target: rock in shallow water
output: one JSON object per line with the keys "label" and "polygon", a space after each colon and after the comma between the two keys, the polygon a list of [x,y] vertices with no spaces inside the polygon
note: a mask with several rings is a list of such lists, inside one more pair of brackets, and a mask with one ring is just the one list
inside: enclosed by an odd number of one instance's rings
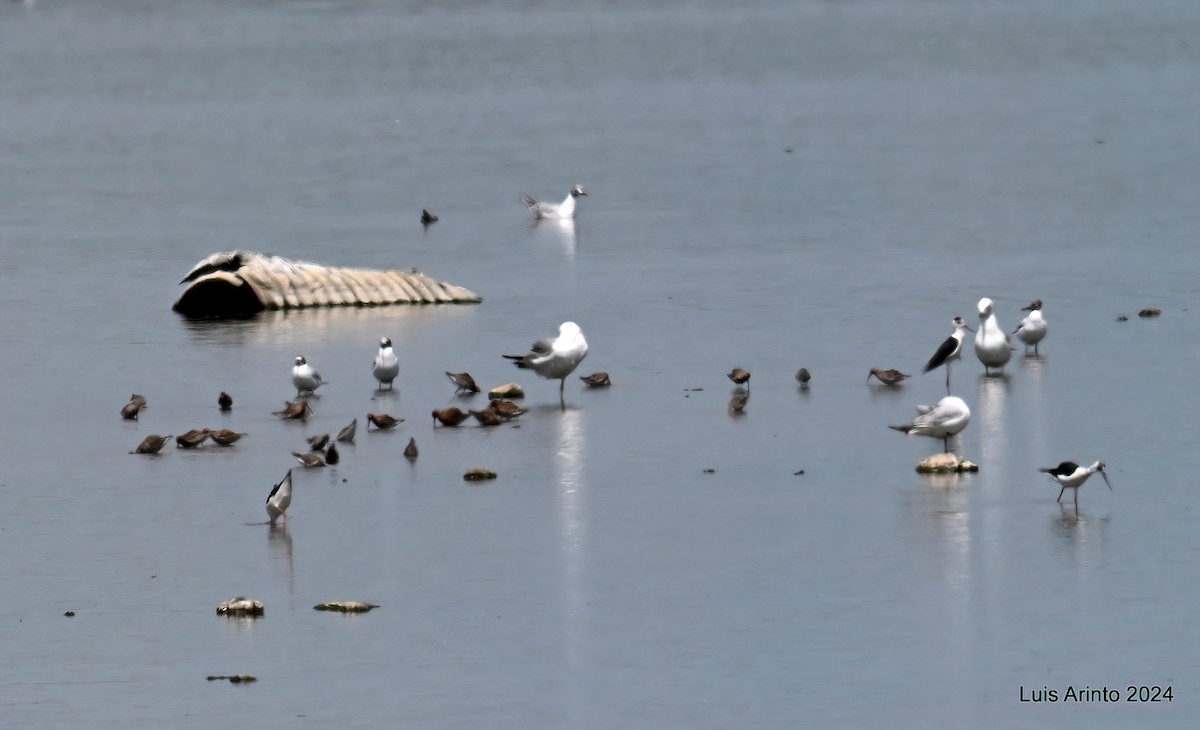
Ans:
{"label": "rock in shallow water", "polygon": [[464,473],[463,480],[475,481],[496,479],[498,475],[494,472],[480,467],[476,467],[468,470]]}
{"label": "rock in shallow water", "polygon": [[955,454],[947,452],[932,455],[921,461],[916,468],[917,473],[940,473],[973,472],[978,471],[978,466],[970,461],[960,460]]}
{"label": "rock in shallow water", "polygon": [[241,683],[256,682],[257,678],[251,675],[211,675],[206,677],[208,681],[221,680],[227,680],[231,683],[237,684]]}
{"label": "rock in shallow water", "polygon": [[222,603],[217,606],[216,611],[218,615],[262,616],[265,612],[264,604],[260,601],[239,596],[238,597]]}
{"label": "rock in shallow water", "polygon": [[347,613],[364,613],[369,611],[374,608],[381,607],[377,604],[372,604],[355,601],[345,601],[343,602],[331,602],[318,604],[314,606],[314,610],[323,611],[333,611]]}
{"label": "rock in shallow water", "polygon": [[500,399],[523,398],[524,394],[522,387],[516,383],[510,383],[491,389],[488,393],[488,399]]}

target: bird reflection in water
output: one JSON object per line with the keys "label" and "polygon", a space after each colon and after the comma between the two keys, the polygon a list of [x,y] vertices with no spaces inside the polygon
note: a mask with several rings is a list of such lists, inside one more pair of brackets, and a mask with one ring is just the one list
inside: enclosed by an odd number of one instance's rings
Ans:
{"label": "bird reflection in water", "polygon": [[588,601],[586,570],[587,556],[586,529],[586,497],[583,462],[586,449],[583,412],[577,408],[559,412],[555,465],[558,487],[560,538],[560,545],[564,574],[564,618],[565,644],[572,664],[586,660],[584,643],[589,632],[581,623]]}

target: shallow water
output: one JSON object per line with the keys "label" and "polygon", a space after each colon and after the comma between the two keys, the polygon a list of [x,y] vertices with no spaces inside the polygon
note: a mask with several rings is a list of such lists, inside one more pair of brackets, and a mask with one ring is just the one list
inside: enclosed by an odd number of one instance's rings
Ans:
{"label": "shallow water", "polygon": [[[946,4],[918,2],[606,5],[333,3],[39,3],[0,6],[0,235],[6,255],[0,326],[9,457],[0,480],[0,642],[0,717],[14,726],[278,724],[439,727],[759,727],[807,725],[1190,727],[1200,689],[1191,566],[1200,549],[1190,455],[1198,444],[1191,370],[1200,339],[1190,308],[1195,279],[1197,7],[1181,1]],[[306,311],[233,322],[186,322],[170,312],[180,276],[210,252],[242,247],[343,266],[414,267],[482,294],[481,306]],[[887,430],[945,393],[940,370],[891,389],[862,383],[872,364],[916,373],[962,313],[974,327],[979,297],[993,297],[1002,326],[1012,330],[1025,303],[1041,297],[1051,329],[1038,358],[1013,357],[1004,379],[984,379],[969,347],[953,373],[954,390],[974,411],[960,449],[981,471],[956,477],[918,477],[911,466],[938,444]],[[572,318],[592,345],[579,373],[610,371],[614,387],[590,392],[572,378],[560,411],[554,387],[502,361]],[[433,428],[425,413],[461,402],[441,372],[469,370],[484,388],[518,380],[532,412],[505,428]],[[267,528],[263,500],[309,434],[336,430],[358,416],[359,435],[336,468],[298,472],[288,527]],[[1019,689],[1171,684],[1170,704],[1022,704]],[[250,432],[235,448],[127,456],[143,436],[205,426]],[[301,352],[328,378],[306,426],[270,416],[292,393],[288,368]],[[1036,467],[1103,458],[1116,489],[1088,482],[1076,513]],[[530,225],[519,195],[558,200],[574,182],[588,188],[576,226]],[[403,368],[394,393],[375,393],[368,367],[380,335],[396,341]],[[238,594],[265,601],[265,618],[221,620],[214,605]],[[754,372],[745,416],[727,414],[733,365]],[[323,600],[369,600],[383,607],[361,617],[311,611]],[[396,432],[365,432],[368,410],[407,418]],[[151,403],[136,424],[116,415],[130,391]],[[501,474],[495,483],[467,484],[460,474],[478,464]],[[204,682],[206,674],[255,674],[253,686]],[[399,455],[411,435],[422,451],[414,465]],[[235,396],[232,415],[215,409],[220,389]],[[805,391],[791,377],[802,364],[815,376]],[[416,221],[423,206],[442,216],[427,230]],[[1163,308],[1157,320],[1133,316],[1144,305]]]}

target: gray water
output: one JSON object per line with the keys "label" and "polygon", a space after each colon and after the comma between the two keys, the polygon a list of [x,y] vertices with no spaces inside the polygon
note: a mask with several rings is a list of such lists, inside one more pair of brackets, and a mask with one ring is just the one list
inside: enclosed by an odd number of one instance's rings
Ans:
{"label": "gray water", "polygon": [[[1193,726],[1200,691],[1195,463],[1196,266],[1200,7],[1189,0],[928,2],[597,3],[175,2],[41,0],[0,6],[0,355],[7,459],[0,475],[0,723],[6,727],[213,726],[584,728]],[[170,311],[181,275],[207,254],[239,247],[348,267],[414,267],[482,294],[483,305],[305,311],[232,322],[188,322]],[[1037,359],[1015,355],[1003,379],[987,379],[968,348],[953,384],[975,413],[958,446],[979,473],[922,478],[912,466],[940,445],[886,429],[944,394],[941,370],[888,390],[862,382],[872,364],[916,373],[962,313],[973,325],[979,297],[993,297],[1002,326],[1012,329],[1030,299],[1043,298],[1050,332]],[[573,378],[560,411],[555,386],[501,360],[572,318],[592,345],[579,373],[610,371],[613,388],[588,392]],[[432,429],[429,409],[462,403],[441,372],[468,369],[485,388],[517,379],[533,412],[504,428]],[[288,526],[267,528],[262,502],[308,434],[335,430],[359,416],[359,437],[335,469],[299,471]],[[1171,685],[1171,703],[1024,703],[1019,693],[1091,686]],[[250,432],[235,448],[128,456],[143,436],[204,426]],[[303,352],[329,379],[306,426],[270,416],[291,395],[291,358]],[[1064,460],[1106,460],[1115,490],[1089,481],[1076,512],[1037,468]],[[559,200],[574,182],[588,188],[576,226],[531,225],[519,195]],[[382,335],[395,340],[403,367],[394,393],[376,394],[368,365]],[[215,604],[239,594],[263,600],[267,616],[250,622],[215,617]],[[733,365],[754,372],[746,415],[727,415]],[[363,599],[383,606],[361,617],[317,613],[314,603]],[[367,410],[406,417],[397,432],[364,433]],[[151,403],[136,424],[116,414],[132,391]],[[472,486],[460,474],[477,464],[499,472],[497,481]],[[236,687],[204,677],[240,672],[260,681]],[[411,435],[422,451],[414,465],[399,455]],[[791,377],[802,364],[815,374],[806,392]],[[235,396],[232,415],[215,409],[220,389]],[[417,222],[422,206],[442,216],[428,231]]]}

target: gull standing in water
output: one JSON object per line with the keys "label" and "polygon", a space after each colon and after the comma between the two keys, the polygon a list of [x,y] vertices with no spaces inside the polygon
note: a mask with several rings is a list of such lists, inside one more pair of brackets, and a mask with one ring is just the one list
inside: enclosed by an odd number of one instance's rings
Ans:
{"label": "gull standing in water", "polygon": [[890,428],[912,435],[921,435],[943,439],[945,451],[949,452],[948,440],[950,436],[960,433],[968,425],[971,414],[967,405],[962,399],[955,396],[947,396],[939,401],[936,406],[918,405],[916,408],[919,414],[910,424],[891,425]]}
{"label": "gull standing in water", "polygon": [[586,356],[588,351],[588,345],[580,328],[576,323],[568,321],[560,325],[558,337],[553,339],[543,339],[534,343],[527,354],[519,356],[511,355],[502,356],[513,361],[517,368],[532,369],[544,378],[560,380],[560,404],[565,410],[565,402],[563,393],[566,379]]}
{"label": "gull standing in water", "polygon": [[300,395],[306,392],[311,394],[319,387],[325,383],[319,372],[307,364],[306,357],[297,355],[293,369],[293,383]]}
{"label": "gull standing in water", "polygon": [[1038,343],[1047,335],[1047,324],[1041,313],[1042,303],[1041,299],[1036,299],[1027,306],[1022,308],[1023,311],[1030,311],[1029,315],[1022,319],[1014,333],[1026,345],[1026,355],[1029,344],[1034,346],[1034,356],[1038,356]]}
{"label": "gull standing in water", "polygon": [[946,382],[947,396],[950,392],[950,362],[960,359],[965,339],[965,332],[971,329],[965,325],[965,321],[960,315],[953,318],[954,331],[940,346],[924,367],[923,372],[927,373],[940,366],[945,365],[946,369]]}
{"label": "gull standing in water", "polygon": [[1012,349],[1008,335],[999,325],[993,310],[993,303],[991,299],[984,297],[977,304],[980,321],[980,327],[975,336],[974,347],[977,356],[981,363],[985,365],[985,374],[989,376],[992,368],[1001,369],[1010,360]]}
{"label": "gull standing in water", "polygon": [[384,336],[380,341],[380,349],[373,362],[372,372],[382,390],[386,384],[388,390],[392,388],[394,380],[399,372],[398,358],[394,353],[391,340]]}
{"label": "gull standing in water", "polygon": [[1082,467],[1072,461],[1065,461],[1052,468],[1040,468],[1039,471],[1049,474],[1050,478],[1062,487],[1056,501],[1061,502],[1061,497],[1067,488],[1075,489],[1075,505],[1078,510],[1078,490],[1092,474],[1099,472],[1112,492],[1112,488],[1105,471],[1105,464],[1101,461],[1094,462],[1091,466]]}
{"label": "gull standing in water", "polygon": [[291,503],[292,493],[292,471],[291,468],[279,483],[275,484],[266,501],[266,510],[270,520],[270,524],[274,526],[279,516],[283,516],[285,524],[287,520],[286,512]]}
{"label": "gull standing in water", "polygon": [[534,212],[535,220],[550,219],[568,220],[575,218],[576,204],[576,197],[588,195],[581,186],[577,184],[572,187],[564,201],[559,204],[540,202],[526,194],[521,198],[528,208]]}

